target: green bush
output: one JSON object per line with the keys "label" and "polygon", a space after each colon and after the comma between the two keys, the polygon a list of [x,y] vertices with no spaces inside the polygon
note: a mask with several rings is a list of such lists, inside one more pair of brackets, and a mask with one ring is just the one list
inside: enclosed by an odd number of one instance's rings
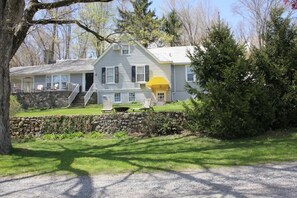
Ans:
{"label": "green bush", "polygon": [[84,135],[86,136],[83,137],[90,139],[101,139],[106,135],[104,133],[95,131],[91,131],[93,132],[90,132]]}
{"label": "green bush", "polygon": [[148,112],[144,120],[143,121],[143,131],[146,135],[151,136],[156,136],[169,135],[178,134],[180,133],[182,129],[180,125],[173,119],[169,117],[166,113],[162,113]]}
{"label": "green bush", "polygon": [[10,116],[14,116],[21,110],[21,106],[19,102],[17,100],[16,96],[10,96]]}
{"label": "green bush", "polygon": [[75,133],[61,134],[44,134],[41,138],[45,140],[57,140],[72,139],[79,139],[84,137],[84,134],[81,132],[73,132]]}
{"label": "green bush", "polygon": [[120,139],[124,139],[128,138],[128,133],[125,131],[117,131],[119,132],[115,132],[113,135],[114,138]]}

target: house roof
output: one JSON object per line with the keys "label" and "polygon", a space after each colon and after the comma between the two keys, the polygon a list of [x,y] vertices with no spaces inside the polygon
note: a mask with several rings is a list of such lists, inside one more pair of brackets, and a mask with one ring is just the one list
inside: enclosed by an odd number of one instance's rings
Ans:
{"label": "house roof", "polygon": [[[147,49],[137,41],[133,40],[134,43],[138,45],[147,53],[154,58],[157,62],[162,63],[184,64],[190,64],[191,62],[187,55],[188,55],[188,52],[194,52],[194,46],[188,46],[168,47],[151,48]],[[94,63],[94,65],[98,63],[108,52],[110,50],[111,50],[114,44],[111,44],[104,52]]]}
{"label": "house roof", "polygon": [[152,53],[154,56],[158,58],[160,62],[171,62],[174,64],[187,64],[191,63],[191,62],[187,55],[189,51],[190,52],[192,53],[194,51],[194,47],[192,46],[180,46],[176,47],[170,47],[152,48],[147,50]]}
{"label": "house roof", "polygon": [[35,75],[42,75],[60,73],[76,73],[89,72],[93,72],[94,68],[93,63],[97,60],[95,59],[76,59],[72,60],[61,60],[54,64],[40,65],[36,66],[32,66],[14,67],[10,69],[10,75],[13,76]]}

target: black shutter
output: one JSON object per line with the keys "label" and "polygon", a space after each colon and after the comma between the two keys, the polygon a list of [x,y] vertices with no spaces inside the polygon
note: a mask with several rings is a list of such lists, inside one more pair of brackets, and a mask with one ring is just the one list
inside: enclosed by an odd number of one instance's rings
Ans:
{"label": "black shutter", "polygon": [[134,66],[132,66],[132,72],[131,70],[132,75],[132,79],[131,77],[132,82],[136,82],[136,67]]}
{"label": "black shutter", "polygon": [[149,80],[149,65],[145,65],[145,81],[148,82]]}
{"label": "black shutter", "polygon": [[106,82],[106,68],[104,67],[102,67],[102,71],[101,80],[102,84],[105,84]]}
{"label": "black shutter", "polygon": [[119,83],[119,68],[117,65],[115,68],[115,83]]}

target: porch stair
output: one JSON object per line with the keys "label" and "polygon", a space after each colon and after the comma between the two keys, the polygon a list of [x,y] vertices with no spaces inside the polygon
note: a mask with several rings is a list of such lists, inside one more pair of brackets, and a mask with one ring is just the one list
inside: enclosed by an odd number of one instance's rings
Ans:
{"label": "porch stair", "polygon": [[86,93],[87,92],[79,92],[73,101],[70,106],[73,107],[84,107],[84,97]]}
{"label": "porch stair", "polygon": [[[87,92],[79,92],[71,104],[70,107],[84,107],[84,96],[85,96]],[[96,103],[89,101],[88,104],[96,104]],[[94,93],[91,95],[95,94],[97,93]]]}

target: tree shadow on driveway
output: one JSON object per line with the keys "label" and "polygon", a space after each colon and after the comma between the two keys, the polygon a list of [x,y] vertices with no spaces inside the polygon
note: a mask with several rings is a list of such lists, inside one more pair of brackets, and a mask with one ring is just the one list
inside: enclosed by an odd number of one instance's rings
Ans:
{"label": "tree shadow on driveway", "polygon": [[[261,180],[255,180],[255,178],[248,178],[222,172],[213,171],[210,167],[214,165],[225,165],[220,163],[219,156],[216,159],[204,157],[187,158],[187,154],[193,152],[203,152],[230,149],[234,148],[234,144],[214,146],[208,146],[197,148],[181,147],[181,149],[174,151],[169,149],[165,149],[161,151],[155,148],[162,147],[169,147],[175,144],[188,144],[182,139],[177,137],[171,141],[155,140],[149,142],[144,146],[141,139],[127,139],[101,146],[95,145],[87,145],[83,148],[71,149],[65,145],[57,143],[59,150],[55,151],[51,151],[39,149],[15,149],[13,154],[21,158],[34,157],[52,159],[60,162],[50,171],[41,173],[34,175],[21,176],[13,178],[0,180],[0,186],[6,183],[9,185],[30,179],[38,178],[44,174],[51,177],[58,177],[55,172],[70,173],[71,175],[60,180],[40,182],[28,187],[17,188],[10,190],[0,190],[0,196],[4,196],[17,195],[26,191],[33,191],[41,188],[45,188],[59,185],[64,186],[62,192],[57,192],[60,196],[69,197],[108,197],[113,195],[112,192],[116,188],[127,182],[131,182],[136,179],[139,179],[135,173],[145,172],[146,177],[150,180],[160,184],[160,179],[157,172],[163,172],[171,179],[161,182],[165,187],[174,182],[180,180],[191,184],[194,188],[183,191],[183,185],[176,184],[177,187],[172,189],[179,196],[190,196],[199,195],[210,196],[219,194],[224,196],[241,197],[246,197],[246,194],[236,189],[232,184],[221,182],[224,181],[247,183],[253,183],[271,190],[276,189],[280,192],[285,193],[286,188],[272,184],[268,184]],[[129,165],[134,168],[129,173],[123,174],[115,179],[104,184],[98,186],[89,171],[79,167],[73,166],[76,160],[86,158],[101,159],[107,162],[120,162]],[[177,171],[169,167],[162,167],[158,166],[158,162],[169,163],[185,163],[199,165],[203,170],[198,171],[198,173]],[[259,174],[266,171],[273,170],[273,167],[267,166],[260,166],[249,171],[249,174]],[[180,158],[168,157],[164,159],[162,156],[158,157],[158,155],[169,155],[178,153],[186,155]],[[246,156],[241,159],[237,159],[236,156],[229,156],[231,160],[245,162],[251,156]],[[158,189],[147,189],[152,196],[162,188],[161,185]],[[291,174],[296,173],[296,169],[293,167],[284,169]],[[258,146],[254,142],[246,145],[247,148],[251,146]],[[206,190],[199,190],[197,186],[203,186]],[[145,157],[145,154],[153,155],[157,157]],[[142,177],[139,180],[145,182]],[[112,149],[116,147],[121,149]]]}

